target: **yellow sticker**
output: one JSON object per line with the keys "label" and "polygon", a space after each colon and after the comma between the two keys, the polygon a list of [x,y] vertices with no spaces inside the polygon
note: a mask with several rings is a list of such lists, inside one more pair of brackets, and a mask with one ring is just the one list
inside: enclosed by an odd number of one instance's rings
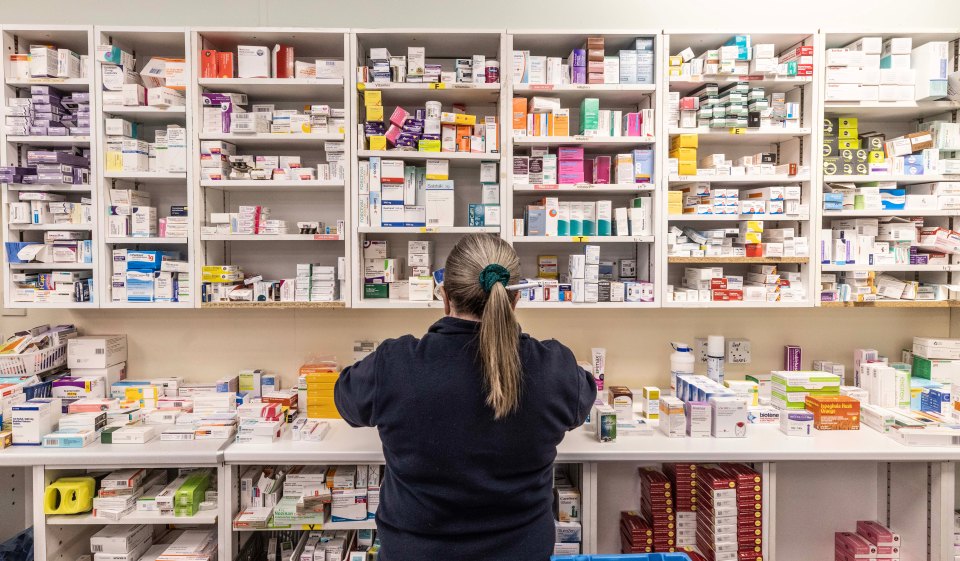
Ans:
{"label": "yellow sticker", "polygon": [[574,236],[573,238],[572,236],[572,241],[578,243],[585,243],[589,242],[590,237],[586,236]]}
{"label": "yellow sticker", "polygon": [[439,82],[437,83],[431,83],[430,85],[430,89],[445,89],[446,87],[446,83]]}
{"label": "yellow sticker", "polygon": [[746,130],[745,128],[730,128],[729,130],[730,134],[734,134],[739,135],[745,134]]}
{"label": "yellow sticker", "polygon": [[364,91],[366,88],[366,84],[362,82],[358,82],[357,85],[357,89],[360,91]]}

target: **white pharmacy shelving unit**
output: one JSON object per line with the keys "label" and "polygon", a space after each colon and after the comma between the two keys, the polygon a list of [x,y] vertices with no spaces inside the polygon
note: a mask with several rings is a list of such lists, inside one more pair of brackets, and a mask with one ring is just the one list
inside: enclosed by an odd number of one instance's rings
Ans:
{"label": "white pharmacy shelving unit", "polygon": [[[195,150],[192,135],[194,105],[189,103],[164,107],[141,105],[121,105],[104,103],[104,86],[102,64],[94,62],[96,105],[102,109],[98,114],[103,121],[97,128],[101,176],[98,180],[100,206],[97,211],[102,228],[98,243],[104,259],[98,283],[100,289],[100,308],[193,308],[199,288],[199,281],[192,272],[195,253],[194,225],[190,224],[187,236],[156,236],[140,237],[110,231],[111,189],[131,189],[149,193],[151,207],[155,207],[157,220],[171,216],[176,208],[186,208],[189,219],[194,220],[193,187],[196,182],[195,169],[188,163]],[[189,263],[191,272],[184,286],[186,294],[175,301],[131,302],[119,295],[113,299],[114,267],[113,251],[117,249],[162,251],[176,253],[179,260]],[[106,135],[105,119],[124,119],[136,127],[135,138],[150,143],[156,140],[155,132],[165,133],[170,125],[186,129],[186,153],[180,167],[185,171],[125,171],[121,162],[107,162],[107,142],[120,140]],[[194,99],[195,82],[190,79],[191,60],[194,54],[190,46],[190,36],[186,28],[144,27],[96,27],[97,45],[113,45],[132,55],[136,61],[134,69],[139,73],[153,57],[185,60],[185,87],[183,92],[186,100]],[[127,282],[118,278],[117,282]]]}
{"label": "white pharmacy shelving unit", "polygon": [[215,510],[203,510],[190,517],[148,515],[134,512],[118,520],[113,520],[95,517],[90,513],[71,515],[47,515],[44,511],[44,492],[47,486],[58,478],[83,475],[92,472],[104,473],[117,469],[141,468],[175,470],[185,468],[212,468],[216,477],[218,498],[226,495],[222,448],[228,444],[223,440],[202,440],[187,442],[163,442],[155,440],[147,444],[107,445],[98,442],[79,449],[62,449],[25,446],[9,448],[0,455],[0,464],[7,466],[32,466],[32,474],[28,489],[32,489],[32,521],[34,532],[34,554],[36,559],[71,561],[90,552],[89,537],[106,525],[121,524],[149,524],[155,526],[157,536],[167,527],[192,526],[217,529],[219,558],[231,559],[224,548],[228,538],[224,532],[230,528],[222,524],[222,507]]}
{"label": "white pharmacy shelving unit", "polygon": [[[4,243],[3,278],[4,306],[20,308],[93,308],[98,306],[101,253],[97,243],[100,225],[97,214],[98,194],[94,186],[99,168],[98,151],[94,141],[99,127],[97,107],[93,99],[93,55],[95,47],[93,27],[76,25],[2,25],[3,62],[0,77],[3,83],[2,103],[5,109],[14,98],[30,98],[33,85],[51,86],[66,95],[75,92],[90,92],[90,136],[11,136],[6,126],[0,133],[0,166],[26,166],[27,152],[32,149],[72,149],[90,152],[90,185],[61,184],[4,184],[0,190],[3,216],[2,239]],[[64,196],[63,200],[74,203],[89,201],[93,220],[88,224],[65,224],[54,231],[61,232],[90,232],[79,236],[92,242],[92,258],[89,263],[12,263],[15,259],[10,244],[21,242],[44,242],[46,232],[55,230],[47,226],[22,228],[8,223],[9,203],[19,201],[19,192],[44,192]],[[79,78],[22,78],[14,75],[10,55],[28,55],[33,44],[69,49],[80,55],[89,55]],[[76,296],[62,295],[56,301],[38,300],[33,290],[17,291],[17,282],[32,283],[36,274],[49,273],[57,271],[89,271],[93,281],[88,300],[77,301]],[[78,277],[88,277],[85,272]]]}
{"label": "white pharmacy shelving unit", "polygon": [[[856,119],[856,127],[860,135],[881,135],[887,139],[918,131],[927,123],[935,121],[956,122],[960,114],[960,102],[939,100],[873,101],[830,101],[824,93],[823,114],[825,121],[846,118]],[[899,263],[839,265],[817,259],[819,272],[835,276],[839,284],[846,274],[882,273],[902,281],[951,285],[956,282],[960,264],[957,256],[947,254],[945,264],[929,265]],[[825,155],[821,185],[824,193],[868,187],[899,188],[910,194],[912,185],[943,181],[957,181],[960,176],[942,175],[938,173],[915,175],[869,173],[869,169],[845,169],[828,165]],[[874,218],[880,221],[903,222],[914,219],[922,220],[923,225],[956,229],[959,212],[954,210],[921,209],[883,210],[850,209],[825,211],[821,205],[822,226],[820,237],[825,238],[834,225],[844,221]],[[948,42],[948,74],[957,71],[960,34],[956,30],[918,31],[892,29],[887,31],[866,33],[844,30],[823,32],[825,49],[845,47],[865,37],[879,37],[885,40],[894,37],[910,37],[913,49],[931,41]],[[904,308],[953,307],[955,302],[947,300],[909,300],[879,296],[877,300],[861,302],[853,301],[817,301],[821,307],[893,307]],[[956,151],[941,150],[941,157],[956,157]],[[826,56],[825,51],[820,54],[820,62],[825,66]],[[868,148],[861,145],[862,154],[868,153]],[[826,144],[823,153],[828,154]],[[826,79],[822,87],[827,88]]]}
{"label": "white pharmacy shelving unit", "polygon": [[[443,307],[440,300],[411,301],[401,293],[386,298],[368,297],[365,293],[363,246],[366,241],[386,241],[390,258],[407,259],[409,241],[431,241],[433,246],[432,272],[443,267],[443,260],[462,235],[469,233],[489,233],[501,235],[508,219],[504,206],[505,153],[503,135],[507,91],[504,85],[508,55],[502,31],[471,30],[460,32],[443,32],[427,29],[400,29],[396,30],[356,30],[352,34],[349,70],[353,95],[349,122],[353,124],[356,136],[351,188],[353,218],[357,233],[351,250],[353,307],[398,309]],[[361,186],[360,162],[366,167],[371,158],[386,160],[402,160],[405,167],[425,167],[427,160],[444,160],[448,163],[449,177],[454,183],[454,226],[388,227],[374,225],[361,209],[359,197],[370,197]],[[404,151],[395,149],[388,143],[387,150],[370,150],[364,132],[366,117],[364,96],[367,91],[380,92],[386,125],[395,109],[401,107],[413,115],[417,109],[424,109],[427,102],[441,102],[442,112],[455,112],[455,106],[468,114],[476,115],[479,124],[485,116],[495,117],[498,125],[498,152],[420,152],[415,149]],[[362,81],[358,71],[369,64],[370,49],[386,48],[392,56],[407,56],[409,47],[424,48],[426,64],[439,64],[443,72],[454,72],[457,58],[471,59],[475,55],[484,55],[485,61],[496,60],[501,65],[498,83],[419,83],[379,80]],[[500,224],[488,226],[468,226],[469,204],[482,203],[480,170],[483,163],[498,163],[498,189],[501,208]],[[405,263],[399,274],[400,283],[395,288],[407,281],[410,270]]]}
{"label": "white pharmacy shelving unit", "polygon": [[[509,84],[509,99],[522,98],[545,97],[558,98],[561,108],[569,110],[569,136],[528,136],[525,125],[522,130],[515,129],[513,114],[508,114],[505,120],[508,161],[505,233],[520,257],[523,277],[539,278],[539,259],[542,255],[556,257],[561,277],[566,277],[569,255],[583,253],[585,244],[601,244],[600,262],[613,262],[614,280],[620,280],[619,262],[632,259],[636,263],[635,280],[654,283],[653,302],[559,302],[521,301],[519,307],[553,309],[611,308],[647,308],[659,306],[658,284],[665,281],[659,269],[660,188],[663,179],[660,152],[664,147],[660,113],[663,99],[663,86],[660,53],[663,47],[661,32],[646,30],[508,30],[508,52],[529,51],[530,56],[560,57],[566,65],[572,50],[584,48],[588,37],[603,37],[605,56],[618,56],[620,50],[635,50],[637,39],[650,39],[653,43],[654,61],[652,83],[532,83],[519,81],[509,69],[504,73]],[[545,197],[556,198],[560,203],[610,201],[612,208],[630,207],[634,198],[643,197],[652,203],[650,232],[636,235],[582,236],[527,236],[514,230],[512,219],[523,219],[526,206],[541,203]],[[518,181],[514,175],[513,156],[529,156],[532,149],[547,148],[554,154],[559,146],[583,146],[585,159],[610,155],[615,162],[617,154],[629,154],[636,149],[653,149],[654,167],[652,181],[648,183],[614,183],[612,168],[610,183],[595,184],[592,177],[575,184],[547,184]],[[581,123],[580,106],[585,98],[598,98],[600,109],[629,113],[651,108],[654,113],[653,135],[648,136],[585,136],[577,134]]]}
{"label": "white pharmacy shelving unit", "polygon": [[[819,117],[821,63],[814,65],[813,76],[780,76],[769,74],[669,76],[666,70],[662,76],[670,96],[686,97],[707,84],[715,84],[721,89],[739,83],[746,83],[751,88],[763,88],[766,97],[773,93],[783,93],[786,103],[797,103],[800,111],[799,127],[783,128],[710,127],[706,124],[682,128],[671,122],[667,103],[661,111],[668,137],[659,162],[662,169],[669,169],[670,142],[680,134],[697,134],[698,175],[677,175],[675,171],[665,172],[661,212],[664,218],[660,228],[662,265],[667,281],[660,286],[663,307],[707,308],[752,307],[772,308],[812,306],[817,287],[812,257],[745,257],[713,256],[688,252],[671,255],[669,247],[672,229],[690,228],[694,231],[736,229],[745,220],[762,220],[765,228],[793,228],[795,235],[807,237],[807,246],[813,251],[817,230],[815,213],[819,206],[819,189],[812,188],[819,165]],[[779,271],[799,271],[804,282],[803,300],[761,301],[680,301],[671,297],[666,286],[682,287],[686,267],[722,267],[725,275],[743,275],[755,264],[777,265]],[[710,189],[735,189],[739,191],[772,186],[801,186],[800,206],[794,214],[748,216],[735,214],[714,215],[668,214],[667,193],[696,185],[708,185]],[[698,161],[711,154],[724,154],[726,161],[761,153],[774,154],[777,164],[796,164],[796,175],[720,175],[700,168]],[[661,58],[663,68],[667,70],[669,57],[689,48],[698,56],[710,49],[717,49],[739,32],[728,33],[666,33]],[[820,33],[798,30],[797,32],[751,33],[752,45],[765,43],[774,44],[777,57],[798,46],[813,46],[815,54],[822,50]]]}
{"label": "white pharmacy shelving unit", "polygon": [[[224,28],[196,29],[192,30],[193,77],[197,86],[195,95],[187,100],[196,112],[191,160],[197,178],[195,208],[197,251],[195,270],[198,306],[202,308],[322,308],[343,307],[351,301],[349,275],[351,220],[349,192],[352,154],[351,129],[349,117],[350,95],[347,78],[250,78],[202,77],[200,53],[209,49],[232,53],[236,62],[238,45],[262,46],[269,51],[277,44],[293,47],[296,61],[313,61],[318,59],[345,61],[349,48],[349,35],[345,29],[298,28]],[[262,276],[264,280],[295,279],[298,263],[339,267],[339,297],[334,301],[281,302],[211,302],[202,294],[201,273],[203,265],[237,265],[247,274]],[[296,109],[309,115],[311,105],[328,105],[332,109],[345,110],[348,115],[342,131],[314,131],[310,133],[226,133],[202,128],[203,93],[233,93],[247,95],[248,111],[256,104],[271,104],[276,109]],[[339,158],[343,166],[343,176],[310,180],[203,179],[200,163],[200,149],[203,141],[221,141],[233,144],[238,155],[267,156],[300,156],[302,167],[309,168]],[[239,206],[261,206],[270,208],[270,219],[287,220],[286,235],[239,235],[202,232],[212,213],[236,213]],[[301,234],[297,222],[318,222],[330,231]],[[343,143],[344,151],[338,155],[335,149],[328,150],[327,143]]]}

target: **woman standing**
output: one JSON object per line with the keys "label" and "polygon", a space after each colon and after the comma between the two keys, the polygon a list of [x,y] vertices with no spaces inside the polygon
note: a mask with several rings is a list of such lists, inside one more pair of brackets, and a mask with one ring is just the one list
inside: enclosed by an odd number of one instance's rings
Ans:
{"label": "woman standing", "polygon": [[472,560],[481,561],[541,561],[550,558],[555,538],[552,504],[553,462],[564,433],[582,425],[597,395],[593,377],[578,366],[571,350],[555,340],[538,341],[521,332],[515,316],[518,294],[507,287],[520,279],[519,259],[511,246],[496,236],[476,234],[463,237],[447,257],[442,288],[446,318],[439,319],[420,340],[410,335],[383,342],[373,354],[342,372],[335,390],[335,402],[343,418],[353,426],[377,426],[387,464],[377,516],[382,561]]}

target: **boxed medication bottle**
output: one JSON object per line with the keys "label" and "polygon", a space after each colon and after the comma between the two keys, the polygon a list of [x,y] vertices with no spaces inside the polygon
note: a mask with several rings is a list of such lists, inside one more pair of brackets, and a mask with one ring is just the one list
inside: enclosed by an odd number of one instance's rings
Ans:
{"label": "boxed medication bottle", "polygon": [[85,336],[69,339],[67,348],[68,362],[67,367],[72,368],[107,368],[125,362],[127,358],[127,344],[126,335],[108,335],[104,336]]}
{"label": "boxed medication bottle", "polygon": [[856,399],[841,395],[807,395],[806,400],[806,408],[814,417],[814,427],[818,430],[860,430],[860,402]]}

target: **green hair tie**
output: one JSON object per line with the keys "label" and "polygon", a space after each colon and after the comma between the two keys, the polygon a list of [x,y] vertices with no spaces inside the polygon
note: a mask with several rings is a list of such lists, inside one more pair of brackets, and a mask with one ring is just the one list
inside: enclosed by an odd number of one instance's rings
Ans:
{"label": "green hair tie", "polygon": [[510,280],[510,273],[508,269],[499,264],[488,264],[481,272],[479,276],[479,282],[484,291],[489,294],[495,284],[499,282],[506,287]]}

